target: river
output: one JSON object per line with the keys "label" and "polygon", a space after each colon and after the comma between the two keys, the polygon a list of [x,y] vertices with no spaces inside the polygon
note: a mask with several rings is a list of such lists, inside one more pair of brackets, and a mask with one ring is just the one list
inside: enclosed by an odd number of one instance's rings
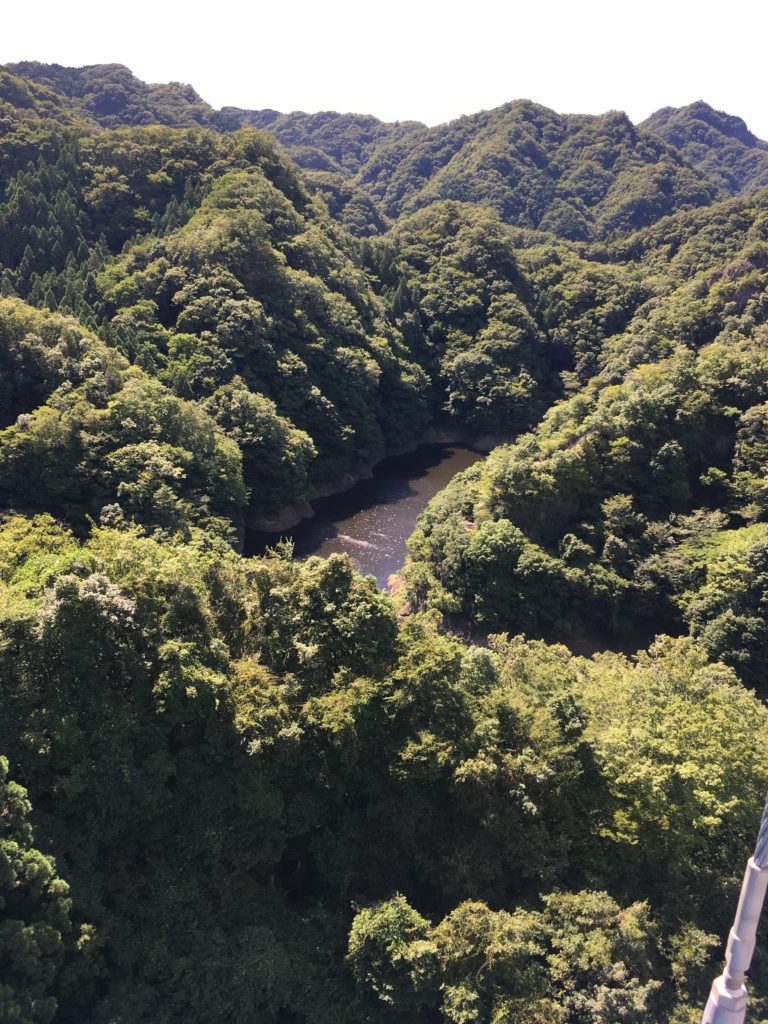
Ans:
{"label": "river", "polygon": [[246,531],[245,555],[258,555],[281,539],[293,539],[295,557],[302,559],[313,555],[326,556],[338,552],[348,553],[361,573],[374,575],[382,588],[386,587],[388,577],[402,568],[406,555],[406,541],[413,531],[418,516],[432,498],[459,472],[467,468],[483,457],[481,453],[462,444],[422,444],[413,452],[384,459],[374,468],[372,478],[361,481],[348,491],[313,502],[315,516],[280,534]]}

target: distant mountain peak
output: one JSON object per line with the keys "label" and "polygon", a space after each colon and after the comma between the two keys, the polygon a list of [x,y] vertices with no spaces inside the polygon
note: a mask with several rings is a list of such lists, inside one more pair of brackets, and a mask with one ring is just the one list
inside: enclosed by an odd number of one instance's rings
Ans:
{"label": "distant mountain peak", "polygon": [[689,161],[732,194],[753,192],[768,185],[768,144],[753,134],[742,118],[714,108],[702,99],[682,107],[664,107],[652,114],[642,125],[679,149]]}
{"label": "distant mountain peak", "polygon": [[[351,203],[366,226],[402,216],[440,199],[454,199],[493,207],[506,222],[582,241],[645,226],[674,211],[707,204],[724,195],[750,194],[768,185],[768,145],[755,136],[742,119],[697,100],[683,107],[664,107],[636,126],[624,111],[612,109],[599,114],[559,113],[525,96],[433,127],[410,121],[387,123],[371,115],[331,111],[282,113],[270,108],[248,110],[230,106],[217,111],[202,99],[192,86],[184,83],[146,84],[122,63],[96,64],[76,68],[25,60],[8,66],[8,72],[38,91],[25,96],[15,83],[8,84],[10,108],[34,105],[50,110],[54,120],[110,129],[135,126],[206,127],[222,133],[250,126],[275,136],[302,170],[326,176],[322,188],[335,205]],[[326,175],[338,176],[334,185]]]}
{"label": "distant mountain peak", "polygon": [[746,123],[741,117],[719,110],[702,100],[698,100],[681,108],[665,107],[650,116],[644,124],[663,119],[668,122],[674,119],[688,119],[700,121],[721,133],[737,140],[743,144],[750,147],[756,146],[761,147],[767,145],[750,131]]}
{"label": "distant mountain peak", "polygon": [[43,86],[70,101],[77,112],[108,128],[128,125],[155,124],[177,125],[184,127],[196,124],[215,126],[216,112],[204,101],[190,84],[174,82],[156,85],[143,82],[125,65],[117,63],[87,65],[77,68],[31,61],[6,64],[10,72]]}

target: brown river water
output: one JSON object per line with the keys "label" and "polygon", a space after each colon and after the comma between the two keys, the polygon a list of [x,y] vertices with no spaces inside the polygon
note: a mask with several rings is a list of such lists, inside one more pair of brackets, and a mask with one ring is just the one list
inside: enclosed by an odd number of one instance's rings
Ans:
{"label": "brown river water", "polygon": [[247,530],[245,540],[245,555],[258,555],[281,539],[293,539],[295,557],[302,559],[314,555],[325,557],[336,552],[348,553],[361,573],[374,575],[382,588],[386,587],[388,577],[403,566],[406,556],[406,541],[413,531],[418,516],[428,503],[459,472],[469,467],[483,457],[481,453],[463,445],[430,443],[419,446],[415,451],[383,460],[373,469],[373,478],[361,481],[349,491],[313,502],[315,517],[277,535]]}

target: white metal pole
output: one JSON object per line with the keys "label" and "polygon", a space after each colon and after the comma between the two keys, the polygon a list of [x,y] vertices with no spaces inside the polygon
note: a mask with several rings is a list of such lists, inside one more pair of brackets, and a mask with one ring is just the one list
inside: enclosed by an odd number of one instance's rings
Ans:
{"label": "white metal pole", "polygon": [[723,974],[714,981],[701,1024],[744,1024],[748,998],[746,986],[746,974],[749,969],[755,946],[757,929],[768,883],[768,800],[763,812],[760,830],[754,854],[748,861],[735,920],[729,935],[726,951],[726,964]]}

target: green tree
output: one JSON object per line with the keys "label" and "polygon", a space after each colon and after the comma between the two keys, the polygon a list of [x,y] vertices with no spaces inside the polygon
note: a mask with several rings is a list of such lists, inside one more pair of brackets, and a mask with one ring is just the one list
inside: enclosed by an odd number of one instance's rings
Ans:
{"label": "green tree", "polygon": [[54,1018],[58,1004],[57,999],[72,931],[69,885],[57,875],[54,860],[36,848],[30,818],[31,807],[26,791],[8,777],[8,760],[0,755],[0,1017],[11,1024],[45,1024]]}

